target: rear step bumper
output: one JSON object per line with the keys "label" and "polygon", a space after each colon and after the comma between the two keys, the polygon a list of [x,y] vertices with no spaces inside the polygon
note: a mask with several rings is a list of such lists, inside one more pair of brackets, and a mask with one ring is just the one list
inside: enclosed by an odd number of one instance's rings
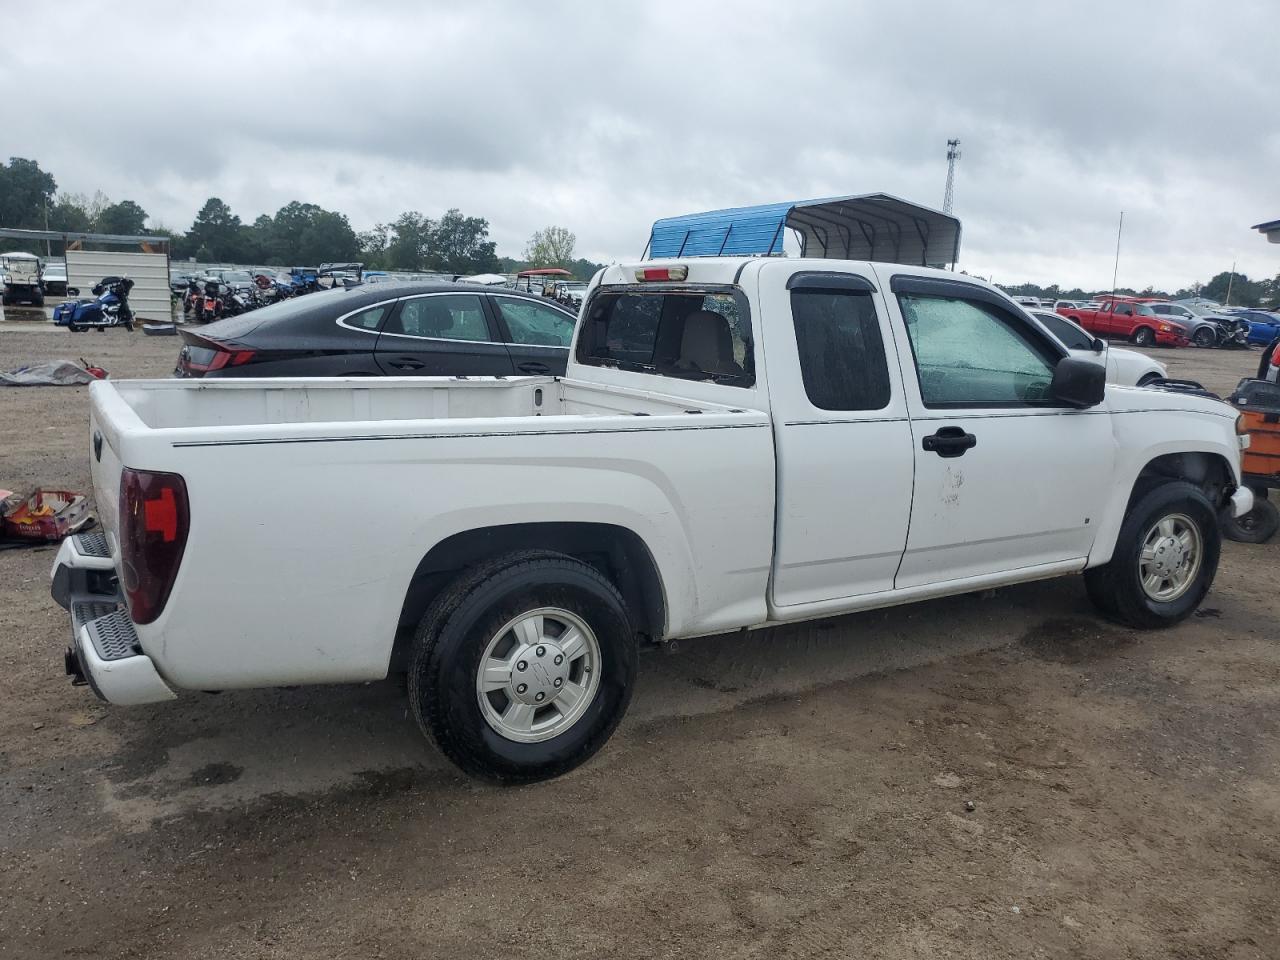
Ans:
{"label": "rear step bumper", "polygon": [[72,642],[65,655],[66,670],[75,683],[88,683],[100,698],[115,704],[130,705],[175,699],[176,695],[160,676],[151,660],[142,650],[133,624],[120,600],[115,573],[105,539],[99,532],[70,537],[63,541],[53,564],[51,594],[58,603],[71,613]]}

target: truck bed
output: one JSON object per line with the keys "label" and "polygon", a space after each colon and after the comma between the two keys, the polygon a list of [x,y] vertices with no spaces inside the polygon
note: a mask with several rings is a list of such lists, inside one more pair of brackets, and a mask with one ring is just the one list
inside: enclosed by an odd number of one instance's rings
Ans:
{"label": "truck bed", "polygon": [[111,386],[142,427],[158,430],[304,424],[540,417],[584,417],[678,415],[728,412],[731,408],[661,394],[631,391],[548,377],[503,379],[407,378],[263,379],[120,381]]}

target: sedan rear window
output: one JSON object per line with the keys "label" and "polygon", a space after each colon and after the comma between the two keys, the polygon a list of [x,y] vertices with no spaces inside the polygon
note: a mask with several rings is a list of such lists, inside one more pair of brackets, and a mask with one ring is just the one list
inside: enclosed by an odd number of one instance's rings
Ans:
{"label": "sedan rear window", "polygon": [[577,357],[579,363],[695,380],[708,380],[744,388],[754,384],[754,362],[749,309],[744,296],[735,288],[694,289],[684,288],[621,287],[613,289],[601,288],[593,298],[579,338]]}

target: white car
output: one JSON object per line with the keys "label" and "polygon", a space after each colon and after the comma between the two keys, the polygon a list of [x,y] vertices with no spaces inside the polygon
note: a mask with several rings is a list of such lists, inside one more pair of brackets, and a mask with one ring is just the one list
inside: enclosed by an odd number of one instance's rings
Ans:
{"label": "white car", "polygon": [[[1104,341],[1094,337],[1074,322],[1056,313],[1043,310],[1031,310],[1031,315],[1036,319],[1075,356],[1105,363],[1107,370],[1107,382],[1124,385],[1143,386],[1155,380],[1166,378],[1168,374],[1166,367],[1142,353],[1130,349],[1111,346]],[[1096,348],[1101,343],[1101,351]]]}
{"label": "white car", "polygon": [[[465,771],[505,782],[556,776],[585,761],[609,739],[632,698],[640,643],[755,629],[1077,573],[1102,614],[1132,627],[1166,627],[1188,618],[1211,589],[1219,554],[1219,515],[1248,513],[1254,497],[1241,483],[1237,410],[1214,399],[1106,384],[1102,365],[1074,355],[995,287],[954,273],[898,264],[792,258],[705,257],[609,265],[592,282],[563,377],[99,380],[90,386],[90,463],[101,529],[65,540],[54,563],[52,594],[71,614],[67,671],[115,704],[162,701],[204,690],[370,681],[404,670],[410,706],[423,730]],[[352,308],[351,325],[396,306],[393,287],[385,303]]]}

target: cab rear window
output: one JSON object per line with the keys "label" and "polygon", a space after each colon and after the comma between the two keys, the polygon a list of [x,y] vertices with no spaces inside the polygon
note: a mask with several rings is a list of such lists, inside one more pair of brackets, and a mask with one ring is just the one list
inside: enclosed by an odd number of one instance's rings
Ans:
{"label": "cab rear window", "polygon": [[754,355],[749,310],[745,297],[735,288],[657,289],[648,284],[643,288],[600,288],[590,302],[578,342],[576,359],[580,363],[693,380],[706,380],[744,388],[754,384]]}

